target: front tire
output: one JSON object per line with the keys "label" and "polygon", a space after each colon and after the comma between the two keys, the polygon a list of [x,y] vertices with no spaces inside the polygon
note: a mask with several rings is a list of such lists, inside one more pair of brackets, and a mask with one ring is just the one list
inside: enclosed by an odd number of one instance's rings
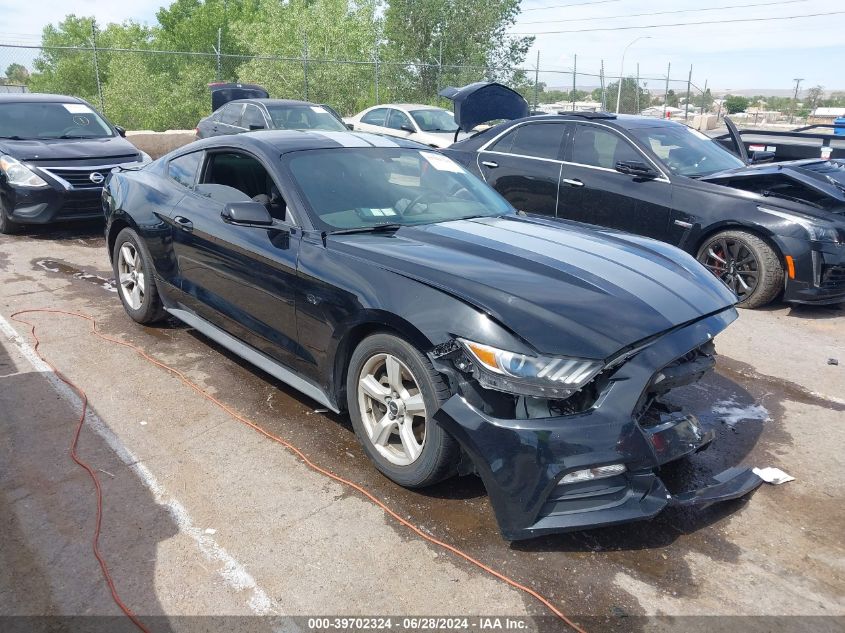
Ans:
{"label": "front tire", "polygon": [[128,315],[136,322],[142,324],[151,324],[164,319],[165,313],[155,282],[151,256],[143,241],[132,228],[123,228],[116,238],[112,255],[113,267],[118,294]]}
{"label": "front tire", "polygon": [[761,307],[771,302],[784,287],[784,270],[777,252],[767,243],[755,234],[739,230],[727,230],[711,236],[700,248],[697,257],[698,261],[719,278],[739,297],[739,307],[751,309]]}
{"label": "front tire", "polygon": [[412,345],[397,336],[377,333],[363,340],[352,355],[347,376],[347,403],[354,430],[366,453],[382,473],[395,482],[405,487],[416,488],[434,484],[453,474],[459,457],[459,445],[431,417],[451,395],[448,386],[426,357]]}
{"label": "front tire", "polygon": [[10,235],[18,233],[21,228],[20,224],[11,220],[8,215],[4,204],[0,201],[0,234]]}

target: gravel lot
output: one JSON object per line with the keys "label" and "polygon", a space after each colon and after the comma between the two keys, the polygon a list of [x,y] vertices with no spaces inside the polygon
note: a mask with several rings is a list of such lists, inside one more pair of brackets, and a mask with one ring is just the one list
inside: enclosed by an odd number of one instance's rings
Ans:
{"label": "gravel lot", "polygon": [[[764,485],[749,499],[692,511],[667,511],[653,521],[509,544],[499,537],[481,482],[472,476],[413,493],[378,476],[359,448],[347,418],[315,411],[316,404],[252,368],[175,321],[157,329],[137,326],[126,317],[114,290],[99,225],[83,225],[0,238],[0,542],[0,615],[118,615],[90,549],[95,504],[90,479],[67,455],[78,411],[71,396],[32,359],[30,348],[3,331],[15,311],[51,307],[96,316],[103,332],[144,348],[267,430],[291,440],[315,462],[367,487],[425,530],[541,593],[588,630],[842,630],[845,625],[845,461],[845,305],[741,311],[740,319],[717,339],[718,371],[677,395],[719,432],[712,448],[672,467],[667,477],[676,489],[694,485],[712,473],[738,463],[782,468],[797,480],[781,486]],[[176,615],[470,615],[529,616],[528,628],[565,631],[536,600],[409,532],[360,495],[312,471],[282,447],[241,424],[132,351],[98,341],[83,320],[42,314],[25,317],[38,324],[43,353],[87,392],[93,412],[79,450],[101,472],[104,500],[102,547],[123,600],[158,630],[189,630],[199,622]],[[271,630],[271,619],[237,619],[238,629]],[[788,618],[681,618],[664,616],[795,616]],[[276,629],[296,630],[297,622],[282,620]]]}

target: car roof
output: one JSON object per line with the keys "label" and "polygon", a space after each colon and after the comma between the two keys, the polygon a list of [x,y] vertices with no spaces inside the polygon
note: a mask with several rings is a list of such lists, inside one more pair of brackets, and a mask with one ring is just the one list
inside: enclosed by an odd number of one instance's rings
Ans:
{"label": "car roof", "polygon": [[392,108],[409,110],[414,109],[414,110],[421,109],[443,110],[445,109],[438,106],[422,104],[404,103],[389,103],[385,104],[380,104],[367,109],[380,108]]}
{"label": "car roof", "polygon": [[262,104],[266,106],[272,105],[289,106],[306,106],[319,105],[312,102],[288,99],[258,98],[248,98],[246,99],[238,99],[229,101],[226,103],[245,103]]}
{"label": "car roof", "polygon": [[670,127],[684,124],[671,120],[638,115],[618,114],[595,112],[564,112],[564,113],[545,115],[536,115],[512,121],[509,123],[532,120],[589,121],[602,123],[617,126],[624,129]]}
{"label": "car roof", "polygon": [[0,93],[0,103],[26,103],[41,102],[64,103],[87,103],[78,97],[64,95],[41,93]]}
{"label": "car roof", "polygon": [[197,141],[179,149],[192,150],[226,147],[261,150],[268,154],[283,154],[296,151],[315,149],[331,149],[349,147],[380,147],[391,148],[432,149],[425,145],[408,139],[361,132],[340,132],[313,130],[263,130],[261,131],[211,137]]}

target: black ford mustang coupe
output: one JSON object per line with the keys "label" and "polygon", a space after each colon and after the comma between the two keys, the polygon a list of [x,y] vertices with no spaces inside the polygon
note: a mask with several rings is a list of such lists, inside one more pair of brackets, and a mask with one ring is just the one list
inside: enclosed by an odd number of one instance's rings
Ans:
{"label": "black ford mustang coupe", "polygon": [[520,215],[499,195],[451,159],[408,141],[351,133],[279,131],[221,137],[194,142],[140,169],[114,170],[104,191],[107,241],[124,308],[135,321],[148,324],[169,313],[333,411],[348,410],[360,441],[378,469],[402,486],[422,487],[456,474],[478,473],[483,480],[505,537],[512,539],[652,517],[668,505],[706,503],[743,496],[761,483],[751,471],[732,468],[698,490],[668,492],[656,471],[661,465],[704,448],[714,437],[692,415],[665,406],[660,399],[671,388],[695,381],[713,365],[713,338],[736,318],[733,294],[689,255],[655,240]]}

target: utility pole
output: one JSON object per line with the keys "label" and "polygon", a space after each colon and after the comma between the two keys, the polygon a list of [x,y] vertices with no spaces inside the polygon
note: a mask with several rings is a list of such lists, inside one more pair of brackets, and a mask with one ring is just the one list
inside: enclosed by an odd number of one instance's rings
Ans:
{"label": "utility pole", "polygon": [[636,68],[636,91],[635,100],[636,114],[640,114],[641,111],[640,106],[640,80],[639,63],[637,63]]}
{"label": "utility pole", "polygon": [[540,52],[538,49],[537,54],[537,58],[535,70],[535,75],[534,98],[534,110],[536,111],[538,107],[539,85],[539,74],[540,56]]}
{"label": "utility pole", "polygon": [[693,66],[691,65],[688,77],[687,91],[686,95],[685,110],[685,122],[689,121],[688,120],[689,108],[689,104],[691,93],[690,95],[691,89],[691,79]]}
{"label": "utility pole", "polygon": [[218,28],[217,37],[217,46],[215,50],[217,63],[216,70],[216,80],[220,82],[221,76],[221,67],[222,59],[221,61],[222,37],[222,28]]}
{"label": "utility pole", "polygon": [[91,28],[91,44],[93,51],[93,57],[96,80],[100,110],[103,114],[105,112],[103,95],[98,63],[97,42],[97,32],[96,21],[92,19]]}
{"label": "utility pole", "polygon": [[803,80],[803,78],[795,78],[795,88],[793,100],[790,110],[790,124],[793,123],[794,117],[795,109],[797,105],[797,101],[800,84]]}
{"label": "utility pole", "polygon": [[606,111],[606,102],[605,83],[604,66],[604,62],[602,58],[601,62],[600,75],[601,97],[601,107],[602,111]]}
{"label": "utility pole", "polygon": [[573,62],[572,85],[572,92],[571,96],[572,106],[572,111],[574,112],[576,108],[576,93],[577,61],[577,55],[575,53]]}
{"label": "utility pole", "polygon": [[667,73],[666,78],[664,96],[664,105],[663,118],[666,118],[668,102],[668,95],[669,85],[671,70],[671,62],[669,62],[667,69]]}
{"label": "utility pole", "polygon": [[617,94],[616,113],[620,114],[621,98],[624,75],[624,62],[627,51],[633,44],[642,39],[650,39],[650,36],[642,36],[633,40],[624,48],[621,61],[619,83],[618,82]]}

